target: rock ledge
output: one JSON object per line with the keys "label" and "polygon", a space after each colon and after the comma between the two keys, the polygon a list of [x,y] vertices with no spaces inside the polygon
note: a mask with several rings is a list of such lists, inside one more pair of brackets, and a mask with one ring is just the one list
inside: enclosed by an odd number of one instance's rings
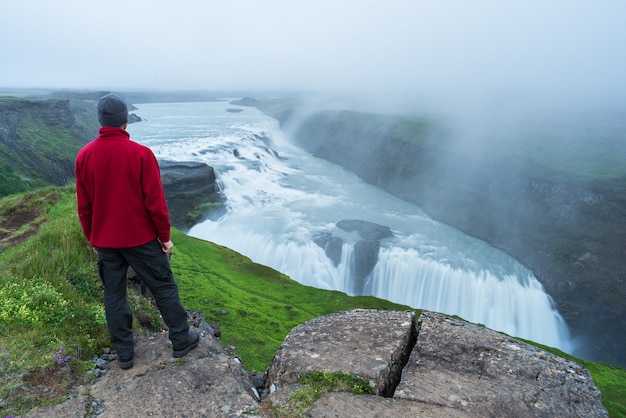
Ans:
{"label": "rock ledge", "polygon": [[357,395],[339,392],[325,393],[313,406],[307,417],[334,417],[353,416],[377,418],[381,416],[460,417],[545,417],[564,416],[609,417],[601,402],[601,395],[584,367],[494,331],[441,314],[424,311],[417,322],[414,311],[350,310],[315,318],[294,328],[287,337],[268,368],[266,384],[273,392],[261,401],[245,369],[235,356],[220,347],[219,341],[200,323],[203,336],[200,345],[183,359],[173,359],[167,333],[138,337],[136,346],[135,367],[123,371],[113,362],[109,372],[89,387],[79,388],[71,399],[59,405],[31,410],[24,417],[84,417],[93,414],[93,399],[98,400],[98,415],[106,418],[136,416],[173,417],[233,417],[250,414],[262,417],[275,415],[263,411],[273,411],[289,406],[290,395],[301,387],[297,382],[300,375],[317,371],[341,372],[369,380],[375,395]]}

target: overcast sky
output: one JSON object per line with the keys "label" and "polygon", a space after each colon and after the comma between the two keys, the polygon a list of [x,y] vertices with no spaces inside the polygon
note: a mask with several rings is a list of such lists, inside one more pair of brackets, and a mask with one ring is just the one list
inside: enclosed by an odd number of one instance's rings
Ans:
{"label": "overcast sky", "polygon": [[626,99],[626,0],[430,0],[246,0],[112,0],[95,2],[80,0],[3,0],[0,15],[0,87],[35,87],[109,89],[141,89],[145,88],[227,90],[235,89],[328,90],[356,91],[387,90],[401,94],[468,95],[483,93],[532,95],[539,98],[559,97],[576,101]]}

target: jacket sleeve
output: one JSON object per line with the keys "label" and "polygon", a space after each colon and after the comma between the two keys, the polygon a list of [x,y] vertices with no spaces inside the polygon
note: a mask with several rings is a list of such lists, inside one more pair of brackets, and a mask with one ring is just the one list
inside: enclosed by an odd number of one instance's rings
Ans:
{"label": "jacket sleeve", "polygon": [[156,229],[159,238],[162,242],[166,242],[170,240],[170,220],[168,208],[160,176],[160,169],[156,158],[152,152],[148,151],[143,162],[142,183],[142,187],[144,195],[144,204]]}
{"label": "jacket sleeve", "polygon": [[76,161],[75,168],[76,187],[77,209],[79,218],[83,232],[87,239],[90,240],[92,227],[92,203],[91,198],[87,189],[83,175],[79,156]]}

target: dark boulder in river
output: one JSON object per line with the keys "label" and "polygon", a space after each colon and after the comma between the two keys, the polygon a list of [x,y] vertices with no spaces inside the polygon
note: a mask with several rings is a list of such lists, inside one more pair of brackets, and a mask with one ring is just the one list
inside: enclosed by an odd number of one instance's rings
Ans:
{"label": "dark boulder in river", "polygon": [[172,225],[179,229],[184,230],[189,228],[204,218],[221,213],[223,209],[223,202],[216,179],[214,169],[206,164],[197,162],[177,162],[160,160],[161,177],[169,209]]}

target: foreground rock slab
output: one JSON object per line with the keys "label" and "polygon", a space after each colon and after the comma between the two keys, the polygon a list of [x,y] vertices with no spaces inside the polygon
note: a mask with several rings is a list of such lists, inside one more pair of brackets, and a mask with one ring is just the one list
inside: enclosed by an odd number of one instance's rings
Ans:
{"label": "foreground rock slab", "polygon": [[[377,394],[385,397],[333,392],[322,395],[307,415],[311,417],[346,417],[377,418],[382,416],[459,417],[609,417],[601,401],[601,395],[588,372],[584,367],[492,330],[441,314],[424,311],[415,326],[410,312],[393,312],[366,310],[354,310],[320,317],[294,328],[287,338],[270,366],[267,380],[277,388],[265,402],[272,402],[281,408],[289,405],[289,394],[299,388],[294,383],[299,375],[319,371],[341,372],[368,379]],[[417,339],[412,338],[408,323],[418,331]],[[411,352],[407,361],[399,361],[405,352]],[[395,390],[390,395],[387,390],[393,386]]]}
{"label": "foreground rock slab", "polygon": [[332,418],[355,417],[365,418],[400,417],[439,418],[462,418],[469,417],[466,413],[446,406],[417,402],[399,398],[384,398],[372,396],[355,395],[343,392],[325,393],[314,405],[306,416],[318,418]]}
{"label": "foreground rock slab", "polygon": [[554,417],[558,416],[597,417],[609,417],[601,402],[600,394],[587,370],[580,365],[486,328],[478,326],[440,314],[423,312],[419,320],[419,335],[417,343],[403,372],[402,380],[396,390],[395,397],[454,408],[473,416],[522,417]]}
{"label": "foreground rock slab", "polygon": [[268,382],[278,387],[291,383],[296,383],[301,375],[317,371],[340,372],[360,377],[369,380],[375,394],[382,396],[392,396],[397,385],[404,365],[408,359],[417,335],[415,311],[383,311],[358,309],[335,313],[313,319],[294,328],[286,338],[273,360],[268,371]]}
{"label": "foreground rock slab", "polygon": [[88,393],[51,408],[36,408],[23,417],[83,417],[93,413],[92,400],[99,400],[99,415],[107,418],[148,416],[157,417],[232,417],[251,413],[258,408],[258,401],[250,383],[248,374],[235,357],[228,355],[219,345],[219,341],[204,333],[198,347],[181,359],[173,359],[172,348],[166,333],[158,333],[138,338],[135,352],[134,367],[128,370],[120,369],[117,362],[112,362],[107,374],[82,391]]}

